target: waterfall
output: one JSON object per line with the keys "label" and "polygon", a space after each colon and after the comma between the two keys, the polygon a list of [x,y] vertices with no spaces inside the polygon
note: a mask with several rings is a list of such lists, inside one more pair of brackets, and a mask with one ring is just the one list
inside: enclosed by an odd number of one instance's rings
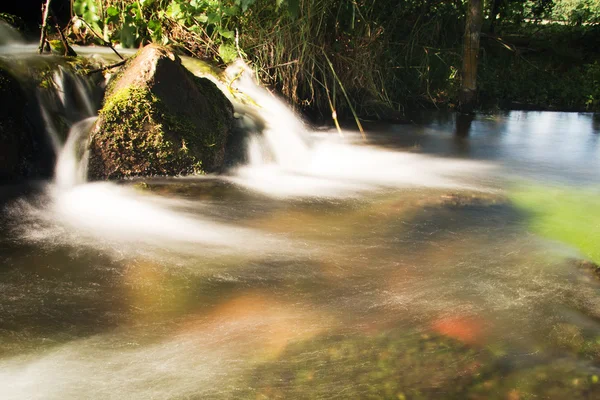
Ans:
{"label": "waterfall", "polygon": [[[46,131],[57,157],[54,174],[54,183],[61,189],[66,189],[85,182],[87,174],[87,164],[86,147],[89,133],[96,119],[96,112],[98,105],[94,104],[92,89],[89,81],[59,65],[52,75],[49,88],[38,89],[37,96]],[[69,132],[60,132],[56,127],[57,120],[66,125]]]}
{"label": "waterfall", "polygon": [[70,130],[66,141],[58,156],[55,171],[54,180],[56,185],[61,189],[67,189],[85,182],[87,178],[87,164],[88,160],[86,148],[89,133],[97,117],[89,117],[73,125]]}
{"label": "waterfall", "polygon": [[237,104],[236,110],[241,117],[260,121],[264,128],[256,135],[251,136],[248,141],[248,165],[238,168],[231,180],[240,185],[277,197],[298,196],[337,197],[378,188],[425,187],[476,189],[475,185],[465,183],[466,178],[488,170],[485,166],[473,161],[441,159],[415,153],[392,151],[351,141],[358,135],[318,135],[310,130],[287,105],[258,84],[252,77],[252,72],[245,64],[238,62],[228,69],[227,73],[233,79],[232,86],[241,93],[240,98],[250,98],[243,105]]}
{"label": "waterfall", "polygon": [[[268,91],[256,83],[252,76],[249,68],[243,62],[239,61],[228,68],[227,75],[237,77],[231,85],[252,100],[252,104],[247,104],[244,111],[249,115],[257,115],[265,125],[262,131],[261,139],[253,138],[250,147],[249,161],[256,166],[264,165],[266,160],[273,158],[277,164],[289,168],[298,168],[310,161],[310,149],[308,142],[307,128],[298,116],[293,112],[291,108]],[[264,141],[261,145],[256,141]],[[246,111],[250,108],[250,113]]]}

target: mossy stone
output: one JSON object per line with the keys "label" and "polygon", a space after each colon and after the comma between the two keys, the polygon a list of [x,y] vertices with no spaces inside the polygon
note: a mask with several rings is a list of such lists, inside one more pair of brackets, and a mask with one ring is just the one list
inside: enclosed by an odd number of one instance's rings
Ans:
{"label": "mossy stone", "polygon": [[215,85],[206,79],[196,77],[183,67],[179,58],[169,49],[155,45],[150,45],[140,51],[115,78],[107,91],[103,107],[93,131],[90,146],[90,163],[89,174],[91,179],[116,179],[139,176],[199,174],[218,170],[223,163],[226,140],[233,123],[233,109],[230,103]]}

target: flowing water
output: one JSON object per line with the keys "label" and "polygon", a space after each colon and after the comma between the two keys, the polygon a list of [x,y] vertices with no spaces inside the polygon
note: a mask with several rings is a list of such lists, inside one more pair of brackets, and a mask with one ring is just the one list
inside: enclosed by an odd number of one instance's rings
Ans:
{"label": "flowing water", "polygon": [[[559,240],[536,229],[535,217],[522,194],[541,193],[535,204],[549,206],[555,192],[585,193],[584,208],[596,204],[600,156],[598,120],[591,114],[515,112],[463,121],[452,114],[428,114],[413,125],[370,125],[365,143],[356,132],[310,131],[281,102],[249,80],[239,82],[239,90],[251,96],[259,106],[237,106],[248,123],[264,122],[264,128],[248,137],[249,162],[223,175],[106,183],[85,183],[85,140],[93,120],[79,90],[70,91],[81,112],[70,123],[69,138],[61,143],[54,179],[17,195],[7,186],[0,213],[0,399],[392,398],[397,399],[444,398],[471,399],[594,398],[600,395],[600,281],[582,259],[595,257],[576,241]],[[589,224],[585,239],[598,235],[598,211],[579,210]]]}

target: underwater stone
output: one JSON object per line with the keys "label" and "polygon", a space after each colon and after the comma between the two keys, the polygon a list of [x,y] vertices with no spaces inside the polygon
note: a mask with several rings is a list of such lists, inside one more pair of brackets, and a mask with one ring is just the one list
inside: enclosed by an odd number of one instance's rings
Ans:
{"label": "underwater stone", "polygon": [[186,175],[217,171],[222,167],[225,153],[225,144],[233,124],[233,107],[217,87],[207,79],[196,77],[183,66],[179,57],[166,47],[150,45],[143,49],[123,68],[109,85],[99,117],[93,129],[90,144],[89,179],[116,179],[137,176],[172,175]]}

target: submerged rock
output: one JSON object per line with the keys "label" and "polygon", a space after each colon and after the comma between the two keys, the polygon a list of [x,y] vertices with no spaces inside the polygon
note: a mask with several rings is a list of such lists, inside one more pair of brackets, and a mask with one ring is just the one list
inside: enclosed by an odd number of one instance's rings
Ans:
{"label": "submerged rock", "polygon": [[102,110],[92,132],[90,147],[89,178],[94,179],[114,179],[137,176],[198,174],[218,170],[223,164],[226,140],[233,124],[233,109],[231,104],[216,86],[207,79],[196,77],[183,66],[178,56],[168,49],[157,45],[149,45],[130,61],[109,85]]}

